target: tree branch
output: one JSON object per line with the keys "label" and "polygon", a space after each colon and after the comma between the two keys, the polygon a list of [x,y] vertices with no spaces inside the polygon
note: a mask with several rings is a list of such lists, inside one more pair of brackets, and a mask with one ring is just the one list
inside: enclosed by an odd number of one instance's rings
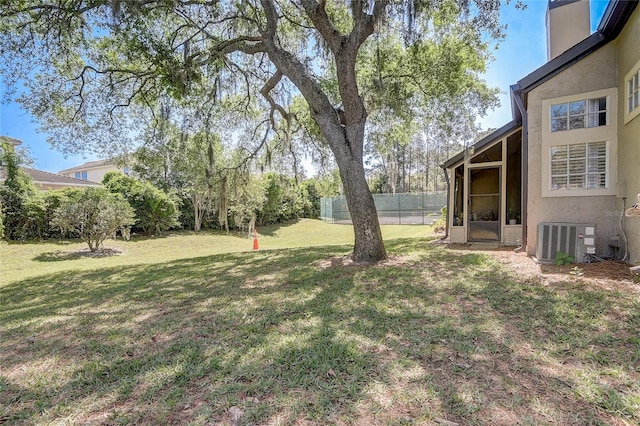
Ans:
{"label": "tree branch", "polygon": [[325,7],[325,3],[323,0],[320,4],[314,0],[300,0],[308,16],[311,20],[323,39],[326,41],[334,55],[340,50],[343,42],[343,36],[332,23],[326,13]]}
{"label": "tree branch", "polygon": [[379,0],[374,3],[373,7],[372,14],[367,14],[364,10],[364,6],[368,3],[361,0],[355,1],[352,2],[354,26],[349,36],[349,44],[357,51],[367,38],[374,32],[376,24],[380,21],[389,2],[384,0]]}
{"label": "tree branch", "polygon": [[261,95],[267,100],[270,105],[270,119],[272,127],[276,127],[274,116],[275,111],[278,111],[283,118],[289,123],[290,116],[282,106],[276,103],[270,93],[280,81],[283,76],[281,71],[277,70],[274,74],[265,84],[260,91]]}

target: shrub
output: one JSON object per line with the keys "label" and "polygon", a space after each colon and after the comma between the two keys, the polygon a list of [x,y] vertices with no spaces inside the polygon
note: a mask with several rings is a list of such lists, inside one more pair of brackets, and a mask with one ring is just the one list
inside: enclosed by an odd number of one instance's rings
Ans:
{"label": "shrub", "polygon": [[45,192],[42,197],[43,211],[43,219],[44,233],[46,238],[53,238],[60,239],[65,237],[65,235],[74,238],[79,236],[72,233],[63,233],[59,227],[53,226],[51,224],[56,210],[66,201],[71,197],[78,197],[83,190],[81,189],[72,189],[69,188],[61,190]]}
{"label": "shrub", "polygon": [[6,178],[0,187],[0,203],[3,219],[4,237],[9,240],[24,240],[44,237],[42,198],[33,185],[29,176],[20,169],[18,156],[6,146],[0,150],[1,155],[0,162],[5,170]]}
{"label": "shrub", "polygon": [[103,241],[114,234],[118,229],[132,225],[135,221],[133,210],[127,201],[117,194],[113,194],[102,188],[88,188],[75,194],[62,202],[60,206],[55,210],[51,224],[58,227],[64,232],[76,232],[88,245],[90,250],[94,252],[102,247]]}
{"label": "shrub", "polygon": [[573,263],[575,259],[574,257],[569,255],[566,253],[559,251],[556,254],[555,264],[558,265],[569,265]]}
{"label": "shrub", "polygon": [[134,210],[136,221],[135,229],[149,235],[154,233],[159,234],[163,231],[169,229],[179,227],[181,223],[178,221],[179,213],[177,204],[169,195],[147,182],[142,182],[136,179],[117,172],[110,172],[105,175],[103,183],[110,192],[121,194],[129,203]]}

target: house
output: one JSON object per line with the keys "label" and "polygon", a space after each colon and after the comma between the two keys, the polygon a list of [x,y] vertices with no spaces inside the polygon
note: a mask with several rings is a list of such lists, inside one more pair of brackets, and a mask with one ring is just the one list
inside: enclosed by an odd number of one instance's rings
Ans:
{"label": "house", "polygon": [[101,187],[102,185],[98,183],[74,178],[69,177],[58,174],[35,169],[26,167],[20,167],[24,172],[31,177],[33,184],[40,190],[55,190],[67,188],[78,188],[76,189],[91,187]]}
{"label": "house", "polygon": [[96,161],[91,161],[75,167],[59,171],[58,174],[86,181],[98,182],[102,182],[105,174],[111,171],[120,171],[129,175],[129,171],[128,167],[119,168],[113,160],[98,160]]}
{"label": "house", "polygon": [[0,152],[2,152],[3,146],[8,146],[12,153],[16,146],[18,146],[22,144],[21,140],[6,136],[0,136]]}
{"label": "house", "polygon": [[[97,187],[102,186],[98,183],[78,179],[27,167],[20,167],[31,179],[36,188],[40,190],[55,190],[67,188],[74,188]],[[1,136],[0,141],[5,143],[13,149],[17,146],[21,145],[23,141],[5,136]],[[0,168],[0,182],[4,181],[4,171]]]}
{"label": "house", "polygon": [[520,246],[529,254],[543,260],[552,260],[558,251],[571,252],[579,245],[580,250],[574,253],[577,261],[588,261],[591,256],[624,258],[634,263],[640,262],[640,217],[627,217],[623,213],[634,204],[640,191],[640,13],[637,1],[611,0],[596,31],[589,35],[589,0],[550,0],[547,9],[548,62],[510,87],[513,120],[442,164],[449,184],[447,232],[451,242],[489,241]]}

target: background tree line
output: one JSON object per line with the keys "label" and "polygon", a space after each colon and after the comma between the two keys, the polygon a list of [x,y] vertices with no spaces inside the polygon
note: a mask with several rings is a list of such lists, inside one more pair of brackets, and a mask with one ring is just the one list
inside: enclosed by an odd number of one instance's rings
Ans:
{"label": "background tree line", "polygon": [[[246,221],[258,208],[232,209],[232,199],[244,196],[239,172],[247,179],[262,164],[278,161],[285,152],[294,159],[288,166],[297,171],[301,152],[310,152],[319,159],[329,158],[337,166],[351,214],[355,238],[353,260],[365,263],[385,259],[386,253],[364,162],[377,169],[389,190],[413,190],[414,149],[407,149],[416,138],[415,128],[439,127],[453,141],[460,119],[481,113],[496,97],[481,77],[495,47],[504,36],[504,26],[500,24],[500,3],[493,0],[447,0],[428,2],[415,0],[325,1],[310,0],[172,1],[143,1],[83,0],[63,1],[0,1],[0,44],[6,53],[0,56],[0,71],[7,86],[6,97],[14,97],[38,120],[53,146],[69,154],[89,150],[110,156],[139,147],[139,136],[150,121],[157,120],[158,136],[171,135],[177,128],[190,142],[207,148],[199,153],[205,172],[205,182],[186,182],[181,186],[189,195],[195,226],[205,220],[205,211],[219,210],[218,223]],[[161,112],[167,98],[180,104],[180,109],[165,128]],[[219,119],[218,106],[236,112],[237,119],[226,118],[222,127],[209,124]],[[420,182],[438,187],[430,162],[421,161],[429,166]],[[375,155],[366,155],[366,144],[380,144]],[[227,156],[217,157],[218,136]],[[224,130],[212,134],[211,127]],[[406,153],[407,160],[396,160]]]}
{"label": "background tree line", "polygon": [[[194,169],[190,181],[185,183],[177,178],[168,179],[169,174],[156,174],[157,181],[152,180],[151,166],[155,163],[148,162],[133,168],[148,173],[139,177],[127,176],[118,172],[108,172],[103,181],[104,191],[92,195],[94,201],[110,198],[108,194],[115,194],[131,208],[131,220],[125,224],[134,233],[146,235],[157,235],[171,229],[209,229],[246,230],[249,226],[274,224],[297,218],[318,218],[320,211],[320,197],[336,195],[339,189],[336,175],[323,178],[300,180],[277,172],[259,173],[241,173],[237,171],[214,181],[215,185],[205,186],[199,197],[193,182],[206,176],[197,176]],[[18,155],[6,146],[0,152],[0,165],[6,178],[0,185],[0,235],[7,240],[20,241],[38,239],[79,237],[78,231],[69,226],[62,226],[62,219],[56,216],[62,207],[80,200],[86,189],[67,189],[55,191],[38,191],[30,178],[19,166],[20,160]],[[146,157],[162,154],[140,149],[133,157]],[[221,192],[221,181],[225,181],[226,188]],[[69,210],[69,216],[77,215],[77,211]]]}

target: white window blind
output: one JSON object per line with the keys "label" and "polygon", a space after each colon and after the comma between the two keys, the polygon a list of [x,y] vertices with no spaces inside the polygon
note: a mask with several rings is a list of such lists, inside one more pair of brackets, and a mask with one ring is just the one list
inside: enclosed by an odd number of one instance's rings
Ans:
{"label": "white window blind", "polygon": [[607,142],[591,142],[582,144],[560,145],[551,147],[551,166],[550,170],[551,174],[551,190],[594,189],[607,187]]}

